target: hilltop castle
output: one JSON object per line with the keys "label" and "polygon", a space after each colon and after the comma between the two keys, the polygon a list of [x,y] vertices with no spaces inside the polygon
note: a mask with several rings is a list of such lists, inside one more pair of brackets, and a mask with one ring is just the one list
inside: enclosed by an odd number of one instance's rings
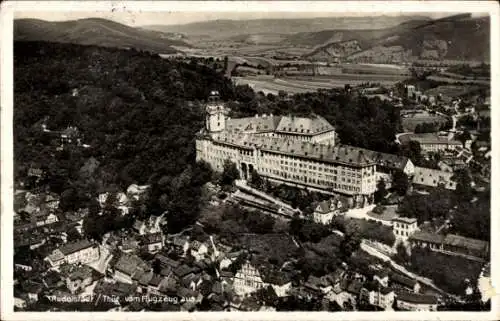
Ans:
{"label": "hilltop castle", "polygon": [[221,172],[226,158],[236,164],[242,178],[248,180],[253,171],[272,182],[296,186],[329,194],[342,194],[351,197],[359,207],[372,202],[378,178],[377,164],[383,165],[380,170],[386,172],[385,168],[401,167],[400,160],[394,160],[395,155],[379,153],[351,146],[337,144],[335,128],[321,116],[315,116],[308,118],[289,116],[259,115],[252,117],[233,119],[229,117],[229,111],[219,98],[218,92],[213,91],[210,96],[206,108],[206,126],[199,133],[196,143],[197,160],[203,160],[211,164],[214,170]]}

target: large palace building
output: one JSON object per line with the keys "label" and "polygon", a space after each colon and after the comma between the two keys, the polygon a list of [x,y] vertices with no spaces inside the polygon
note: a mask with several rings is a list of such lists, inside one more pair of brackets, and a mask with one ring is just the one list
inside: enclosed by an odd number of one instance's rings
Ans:
{"label": "large palace building", "polygon": [[258,115],[252,117],[233,119],[228,117],[229,111],[219,99],[217,92],[212,92],[206,107],[206,127],[201,130],[196,141],[197,160],[203,160],[211,164],[214,170],[221,172],[227,159],[236,164],[243,179],[249,179],[253,171],[272,182],[301,187],[329,194],[340,194],[352,197],[359,207],[372,202],[378,179],[395,169],[412,170],[408,159],[394,155],[379,153],[368,150],[336,143],[335,127],[319,115],[308,118],[289,116]]}

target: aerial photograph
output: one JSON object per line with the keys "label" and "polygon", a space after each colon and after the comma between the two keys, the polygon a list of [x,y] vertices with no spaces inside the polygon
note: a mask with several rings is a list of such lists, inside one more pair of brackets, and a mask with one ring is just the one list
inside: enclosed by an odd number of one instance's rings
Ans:
{"label": "aerial photograph", "polygon": [[250,311],[261,312],[314,311],[333,312],[364,311],[491,311],[491,247],[490,222],[491,154],[490,15],[486,13],[408,12],[336,13],[222,12],[121,12],[101,14],[93,11],[51,12],[16,12],[13,24],[13,166],[13,308],[15,312]]}

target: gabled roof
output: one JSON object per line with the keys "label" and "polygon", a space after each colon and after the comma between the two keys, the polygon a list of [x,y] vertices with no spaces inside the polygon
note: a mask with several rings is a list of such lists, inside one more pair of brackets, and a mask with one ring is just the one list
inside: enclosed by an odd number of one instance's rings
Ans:
{"label": "gabled roof", "polygon": [[364,149],[346,145],[328,145],[317,143],[286,139],[275,137],[258,136],[249,134],[234,134],[222,133],[217,135],[213,135],[212,139],[217,143],[236,146],[249,149],[258,148],[264,151],[280,154],[286,154],[304,158],[320,160],[327,163],[343,164],[355,167],[373,165],[377,163],[367,155]]}
{"label": "gabled roof", "polygon": [[85,239],[79,241],[71,243],[67,243],[58,248],[60,249],[59,250],[66,256],[84,249],[95,246],[95,244],[91,243],[89,240]]}
{"label": "gabled roof", "polygon": [[430,295],[418,294],[405,291],[398,291],[396,294],[397,300],[411,303],[420,304],[437,304],[438,302],[437,297]]}
{"label": "gabled roof", "polygon": [[158,233],[152,233],[144,235],[142,239],[143,244],[151,244],[158,243],[163,241],[163,236],[161,232],[156,232]]}
{"label": "gabled roof", "polygon": [[188,274],[192,272],[192,268],[184,264],[179,266],[174,270],[174,274],[178,277],[183,277]]}
{"label": "gabled roof", "polygon": [[391,220],[394,222],[399,222],[407,224],[412,224],[417,222],[417,220],[416,218],[400,217],[396,217]]}
{"label": "gabled roof", "polygon": [[70,274],[68,277],[70,280],[74,280],[78,279],[82,280],[93,277],[92,276],[93,272],[91,268],[85,265],[83,265],[71,273]]}
{"label": "gabled roof", "polygon": [[418,282],[417,280],[409,278],[405,276],[398,273],[392,273],[390,276],[390,280],[391,284],[392,282],[400,284],[405,286],[411,289],[413,289]]}
{"label": "gabled roof", "polygon": [[316,134],[328,131],[331,131],[335,129],[328,121],[322,117],[317,115],[309,118],[290,116],[283,116],[280,121],[276,129],[277,132],[294,133],[294,134],[309,135]]}
{"label": "gabled roof", "polygon": [[436,187],[441,184],[443,184],[445,188],[450,189],[456,189],[456,182],[452,178],[455,174],[450,172],[445,171],[427,168],[419,167],[415,166],[413,181],[414,184],[429,186]]}
{"label": "gabled roof", "polygon": [[126,275],[133,276],[136,271],[139,270],[143,271],[148,270],[149,270],[149,268],[148,264],[143,261],[142,259],[135,255],[131,255],[123,253],[115,265],[115,270],[119,271],[126,274]]}
{"label": "gabled roof", "polygon": [[468,249],[478,251],[486,251],[488,247],[488,243],[484,241],[470,238],[468,238],[461,236],[452,234],[448,234],[444,240],[443,243],[446,245]]}
{"label": "gabled roof", "polygon": [[168,266],[172,268],[178,267],[180,264],[180,262],[174,260],[166,256],[159,253],[155,255],[155,259],[158,259],[160,262],[162,266],[166,267]]}
{"label": "gabled roof", "polygon": [[384,167],[391,169],[404,170],[405,167],[410,160],[406,157],[393,154],[379,152],[366,149],[363,149],[367,156],[374,160],[379,166]]}
{"label": "gabled roof", "polygon": [[359,280],[356,279],[352,281],[347,288],[347,292],[353,293],[355,294],[359,294],[360,291],[363,286],[363,282]]}
{"label": "gabled roof", "polygon": [[418,231],[414,233],[409,237],[409,240],[421,241],[430,243],[441,244],[445,238],[444,235],[426,232],[424,231]]}
{"label": "gabled roof", "polygon": [[259,269],[263,282],[275,285],[281,286],[291,282],[291,278],[290,275],[284,272],[278,271],[273,269],[273,270],[262,268],[263,269]]}
{"label": "gabled roof", "polygon": [[194,240],[194,241],[190,243],[192,244],[190,246],[193,250],[197,251],[201,248],[202,244],[203,246],[204,244],[196,240]]}

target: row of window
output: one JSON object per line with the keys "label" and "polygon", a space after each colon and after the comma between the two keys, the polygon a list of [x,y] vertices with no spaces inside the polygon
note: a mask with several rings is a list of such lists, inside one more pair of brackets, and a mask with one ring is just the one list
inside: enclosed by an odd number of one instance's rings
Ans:
{"label": "row of window", "polygon": [[[359,180],[357,185],[339,184],[330,180],[327,180],[315,178],[311,178],[307,176],[297,175],[291,174],[288,172],[273,169],[265,168],[261,171],[265,174],[278,176],[286,179],[298,181],[308,184],[314,184],[326,187],[345,190],[345,191],[360,192],[361,190],[359,186]],[[355,183],[354,179],[351,183]]]}
{"label": "row of window", "polygon": [[404,236],[408,237],[409,236],[409,232],[407,231],[401,231],[395,230],[395,235]]}
{"label": "row of window", "polygon": [[400,223],[395,223],[395,225],[393,225],[397,228],[408,229],[411,227],[406,224]]}

